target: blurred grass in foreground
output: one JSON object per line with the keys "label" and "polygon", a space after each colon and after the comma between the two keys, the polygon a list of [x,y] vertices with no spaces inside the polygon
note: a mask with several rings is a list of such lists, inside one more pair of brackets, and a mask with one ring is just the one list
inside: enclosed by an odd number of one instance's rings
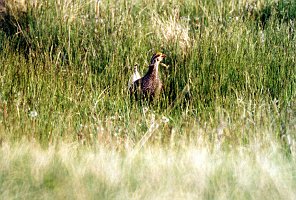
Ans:
{"label": "blurred grass in foreground", "polygon": [[294,199],[296,195],[295,162],[288,159],[281,152],[281,148],[272,138],[267,138],[267,143],[260,144],[257,140],[244,147],[233,148],[227,154],[219,149],[211,150],[204,144],[200,147],[192,146],[173,151],[157,148],[147,148],[137,153],[132,151],[125,154],[101,147],[93,148],[87,148],[76,143],[62,143],[58,145],[50,145],[45,151],[37,143],[23,141],[12,144],[4,143],[0,149],[0,199],[60,199],[64,198],[79,199]]}

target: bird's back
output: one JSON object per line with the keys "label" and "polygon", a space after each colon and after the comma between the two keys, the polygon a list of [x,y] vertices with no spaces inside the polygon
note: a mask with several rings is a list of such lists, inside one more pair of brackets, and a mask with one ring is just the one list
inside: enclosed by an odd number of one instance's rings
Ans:
{"label": "bird's back", "polygon": [[134,86],[129,89],[131,89],[130,91],[132,95],[135,95],[136,99],[138,99],[142,97],[149,97],[153,99],[154,97],[158,96],[160,92],[162,87],[162,83],[158,77],[153,77],[149,75],[146,75],[140,79],[136,80],[133,85]]}

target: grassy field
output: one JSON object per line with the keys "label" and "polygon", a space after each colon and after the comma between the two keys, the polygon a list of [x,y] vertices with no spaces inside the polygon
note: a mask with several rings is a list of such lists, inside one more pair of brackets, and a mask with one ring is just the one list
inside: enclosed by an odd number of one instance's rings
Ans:
{"label": "grassy field", "polygon": [[[1,22],[0,39],[0,183],[1,199],[63,198],[92,199],[286,199],[295,199],[296,177],[295,173],[296,143],[296,67],[295,60],[296,40],[295,33],[296,3],[291,0],[246,0],[194,1],[154,0],[115,1],[50,0],[37,2],[22,7],[23,13],[11,9]],[[164,63],[170,67],[160,69],[165,91],[158,101],[151,105],[130,102],[127,87],[134,63],[138,63],[141,74],[145,74],[151,56],[156,50],[167,54]]]}

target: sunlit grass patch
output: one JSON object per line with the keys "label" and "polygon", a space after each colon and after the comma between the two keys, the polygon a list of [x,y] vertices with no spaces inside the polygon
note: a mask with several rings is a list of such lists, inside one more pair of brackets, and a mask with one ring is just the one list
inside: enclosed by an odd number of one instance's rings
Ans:
{"label": "sunlit grass patch", "polygon": [[179,45],[182,50],[186,52],[186,48],[190,48],[191,43],[191,39],[189,33],[189,24],[186,17],[180,18],[179,10],[177,8],[173,13],[173,14],[168,17],[168,19],[163,18],[160,16],[156,14],[152,14],[152,25],[155,32],[154,34],[157,35],[158,39],[162,44],[169,43],[175,44],[176,43]]}

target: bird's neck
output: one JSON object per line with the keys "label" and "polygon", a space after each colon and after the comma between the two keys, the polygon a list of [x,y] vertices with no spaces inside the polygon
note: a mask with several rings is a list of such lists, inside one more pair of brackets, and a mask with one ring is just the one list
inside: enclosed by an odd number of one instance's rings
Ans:
{"label": "bird's neck", "polygon": [[157,62],[149,65],[149,70],[147,74],[156,78],[158,77],[158,67],[159,63]]}

